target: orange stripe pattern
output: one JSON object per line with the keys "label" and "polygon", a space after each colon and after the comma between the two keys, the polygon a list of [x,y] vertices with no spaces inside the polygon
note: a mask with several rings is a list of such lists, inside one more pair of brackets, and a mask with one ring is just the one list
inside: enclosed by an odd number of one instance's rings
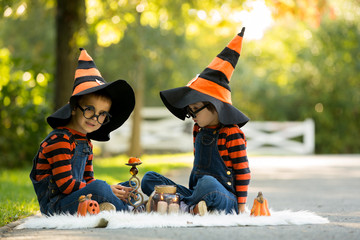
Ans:
{"label": "orange stripe pattern", "polygon": [[[220,155],[224,161],[225,165],[230,169],[232,169],[234,179],[235,187],[237,198],[238,203],[246,203],[247,199],[248,187],[250,182],[251,176],[247,157],[246,148],[247,143],[246,142],[245,136],[241,129],[236,125],[226,126],[221,128],[219,134],[218,142],[217,144]],[[199,126],[195,124],[193,130],[194,144],[197,134],[200,130]]]}
{"label": "orange stripe pattern", "polygon": [[75,79],[81,77],[89,75],[92,76],[97,76],[101,77],[101,75],[99,71],[97,71],[99,70],[95,68],[92,68],[88,69],[77,69],[75,73]]}
{"label": "orange stripe pattern", "polygon": [[88,89],[91,88],[96,87],[100,85],[101,85],[101,84],[95,81],[96,82],[84,82],[76,86],[76,88],[74,88],[72,96],[73,95],[74,95],[78,93]]}
{"label": "orange stripe pattern", "polygon": [[221,101],[225,102],[226,103],[232,104],[231,97],[231,92],[225,88],[221,86],[220,86],[214,82],[213,82],[199,77],[189,85],[187,86],[195,90],[208,95],[215,97]]}
{"label": "orange stripe pattern", "polygon": [[223,60],[218,57],[214,57],[216,58],[209,64],[208,68],[219,71],[223,72],[228,80],[231,79],[232,73],[233,75],[234,68],[231,63],[228,62]]}
{"label": "orange stripe pattern", "polygon": [[40,151],[36,166],[36,174],[35,179],[39,181],[52,175],[60,192],[64,194],[69,194],[80,189],[95,180],[94,177],[92,161],[94,155],[90,154],[87,160],[83,177],[86,183],[75,180],[71,173],[72,168],[71,163],[72,157],[74,156],[76,145],[76,141],[88,141],[92,149],[91,142],[87,139],[85,135],[80,135],[71,129],[65,128],[73,134],[73,141],[65,134],[53,134],[46,142],[45,140],[41,146],[42,150]]}
{"label": "orange stripe pattern", "polygon": [[242,42],[244,33],[243,29],[242,32],[241,32],[233,38],[231,42],[229,43],[227,47],[230,49],[235,51],[239,54],[241,53],[242,47]]}
{"label": "orange stripe pattern", "polygon": [[74,95],[90,88],[96,87],[98,86],[106,83],[104,79],[102,77],[93,60],[86,50],[81,48],[81,52],[78,61],[78,66],[75,72],[75,79],[73,91],[72,95]]}
{"label": "orange stripe pattern", "polygon": [[231,97],[231,92],[229,84],[231,78],[241,53],[243,36],[245,29],[244,27],[241,32],[232,39],[228,45],[224,48],[220,54],[218,54],[202,73],[197,77],[190,81],[186,86],[190,88],[200,92],[211,96],[225,103],[232,104]]}

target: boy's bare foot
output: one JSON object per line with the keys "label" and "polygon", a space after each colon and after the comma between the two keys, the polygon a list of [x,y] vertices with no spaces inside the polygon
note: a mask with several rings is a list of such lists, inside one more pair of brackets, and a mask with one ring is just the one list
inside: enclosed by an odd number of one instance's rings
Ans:
{"label": "boy's bare foot", "polygon": [[206,214],[207,214],[208,210],[207,212],[207,207],[206,202],[202,200],[203,201],[201,201],[192,208],[190,208],[190,213],[194,215],[198,215],[203,216]]}

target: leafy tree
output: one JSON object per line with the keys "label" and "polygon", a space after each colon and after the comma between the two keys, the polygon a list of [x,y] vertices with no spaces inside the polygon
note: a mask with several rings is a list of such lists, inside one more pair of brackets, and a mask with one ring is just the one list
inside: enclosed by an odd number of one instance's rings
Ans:
{"label": "leafy tree", "polygon": [[[0,153],[1,151],[0,164],[1,167],[17,167],[30,164],[41,140],[45,135],[48,129],[47,125],[44,118],[49,112],[48,98],[51,93],[46,86],[52,81],[53,59],[53,32],[51,24],[53,22],[52,13],[52,6],[50,2],[37,0],[30,3],[26,1],[7,1],[10,5],[2,6],[2,13],[0,17]],[[33,27],[38,25],[43,22],[51,23],[38,28]]]}
{"label": "leafy tree", "polygon": [[306,112],[302,109],[301,115],[306,115],[315,119],[316,125],[316,148],[318,152],[333,153],[345,153],[360,152],[360,147],[356,140],[360,127],[357,121],[360,116],[359,108],[360,100],[359,82],[357,77],[360,70],[360,66],[358,62],[360,55],[358,44],[360,40],[360,29],[356,21],[351,21],[339,20],[335,22],[326,22],[314,33],[313,37],[312,46],[302,51],[300,56],[303,61],[302,68],[312,70],[305,72],[299,76],[296,86],[305,90],[308,97],[304,99],[303,104],[313,111]]}
{"label": "leafy tree", "polygon": [[[244,79],[241,94],[235,93],[235,105],[249,113],[253,119],[269,121],[290,120],[294,121],[309,118],[314,118],[316,127],[316,153],[352,153],[360,151],[358,144],[354,140],[359,129],[359,125],[356,120],[359,116],[358,106],[360,102],[360,93],[357,78],[360,68],[357,60],[359,56],[358,44],[360,36],[359,28],[353,17],[359,9],[359,4],[348,2],[338,6],[338,14],[334,22],[334,13],[330,11],[323,16],[320,27],[314,28],[303,22],[287,19],[270,30],[262,40],[249,43],[245,49],[251,49],[246,60],[240,67],[242,74],[240,78]],[[240,83],[235,83],[237,88],[240,89]]]}
{"label": "leafy tree", "polygon": [[15,70],[9,51],[4,48],[0,50],[0,130],[0,150],[1,154],[0,163],[0,167],[16,167],[28,165],[35,153],[40,140],[46,132],[47,128],[43,116],[48,113],[48,107],[44,102],[44,96],[46,96],[46,85],[50,75],[42,73],[36,73],[32,70],[27,71]]}
{"label": "leafy tree", "polygon": [[[96,34],[97,44],[107,47],[98,51],[97,62],[99,67],[104,70],[106,79],[116,79],[120,75],[127,79],[134,88],[136,97],[136,105],[133,116],[133,128],[131,144],[129,154],[139,156],[142,152],[140,144],[140,136],[141,126],[140,111],[145,101],[148,105],[157,105],[161,104],[158,90],[186,84],[198,71],[197,59],[192,56],[198,44],[205,46],[203,42],[197,43],[187,39],[187,25],[190,19],[195,19],[191,22],[196,26],[207,22],[203,20],[196,22],[196,14],[189,15],[189,10],[198,6],[192,1],[135,1],[124,4],[116,4],[110,1],[106,4],[94,1],[92,6],[88,6],[88,20],[91,24],[92,34]],[[203,9],[219,8],[223,4],[218,1],[202,1]],[[213,31],[212,27],[208,25],[207,27],[211,36]],[[210,41],[214,42],[215,38],[221,38],[212,36]],[[109,63],[108,59],[118,59]],[[205,40],[205,36],[200,39]],[[210,56],[214,57],[217,53]],[[193,9],[194,13],[198,11]],[[152,91],[143,91],[149,89]]]}
{"label": "leafy tree", "polygon": [[[45,120],[53,107],[57,108],[68,100],[71,89],[54,93],[62,87],[71,88],[73,83],[73,73],[78,55],[78,47],[85,47],[90,52],[106,81],[125,79],[135,88],[137,96],[137,106],[134,117],[143,106],[163,106],[159,96],[159,90],[183,86],[197,74],[201,72],[243,25],[237,16],[241,10],[252,10],[247,1],[221,0],[187,1],[168,1],[164,0],[150,1],[81,0],[71,1],[39,0],[5,0],[0,2],[0,137],[1,165],[18,166],[30,161],[40,142],[49,130]],[[358,57],[359,28],[355,22],[359,7],[358,1],[322,0],[307,1],[295,0],[265,0],[275,18],[275,23],[261,40],[248,41],[246,33],[243,51],[231,83],[233,104],[255,120],[303,120],[310,117],[316,120],[316,150],[320,153],[339,152],[343,153],[360,152],[353,135],[360,130],[356,121],[358,115],[359,94],[356,78],[359,72]],[[62,15],[58,8],[64,9],[75,16],[61,29],[59,22]],[[132,146],[139,145],[139,139],[134,137]],[[134,126],[138,133],[142,130],[137,122]],[[132,150],[134,156],[142,150]],[[64,71],[70,74],[61,76]]]}

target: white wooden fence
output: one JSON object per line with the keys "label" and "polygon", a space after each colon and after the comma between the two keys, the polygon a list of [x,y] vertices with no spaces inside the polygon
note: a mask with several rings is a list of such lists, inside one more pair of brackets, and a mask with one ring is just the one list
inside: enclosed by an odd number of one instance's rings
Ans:
{"label": "white wooden fence", "polygon": [[[310,154],[314,153],[315,137],[315,129],[313,120],[308,119],[303,122],[265,122],[251,121],[242,128],[248,141],[247,146],[247,150],[249,154]],[[143,122],[141,126],[141,142],[143,149],[147,152],[153,152],[157,153],[164,152],[189,152],[193,151],[193,145],[192,132],[193,122],[190,118],[182,121],[173,116],[165,107],[149,107],[142,110]],[[124,125],[111,133],[110,141],[106,142],[98,142],[94,141],[94,146],[100,148],[102,153],[107,154],[117,154],[126,152],[129,147],[132,125],[131,117]]]}
{"label": "white wooden fence", "polygon": [[302,122],[293,121],[291,122],[269,122],[251,121],[242,128],[248,141],[247,148],[248,153],[263,154],[310,154],[314,153],[315,147],[315,125],[313,119],[307,119]]}
{"label": "white wooden fence", "polygon": [[[141,125],[141,144],[143,149],[147,152],[189,152],[193,151],[192,134],[193,121],[189,119],[182,121],[175,117],[164,107],[147,107],[142,110],[143,121]],[[129,148],[129,140],[131,136],[132,121],[131,116],[121,127],[111,133],[109,142],[93,142],[95,147],[100,147],[103,153],[109,154],[125,153]]]}

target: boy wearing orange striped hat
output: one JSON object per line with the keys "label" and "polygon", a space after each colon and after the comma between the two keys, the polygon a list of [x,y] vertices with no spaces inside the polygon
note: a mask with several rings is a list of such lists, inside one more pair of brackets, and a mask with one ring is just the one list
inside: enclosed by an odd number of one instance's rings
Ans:
{"label": "boy wearing orange striped hat", "polygon": [[244,212],[250,178],[250,173],[246,150],[246,139],[240,128],[250,120],[244,114],[232,105],[229,82],[240,55],[245,28],[240,32],[209,65],[204,71],[193,79],[186,86],[159,92],[161,98],[168,110],[183,121],[187,117],[192,117],[194,121],[193,135],[194,139],[194,162],[192,171],[190,176],[188,188],[177,184],[171,180],[155,172],[146,173],[142,181],[142,191],[148,195],[152,193],[155,185],[176,185],[181,199],[182,206],[185,210],[203,215],[209,210],[225,211],[227,213],[238,212]]}
{"label": "boy wearing orange striped hat", "polygon": [[46,119],[48,123],[54,130],[42,141],[38,152],[33,161],[33,167],[30,175],[39,203],[41,213],[48,215],[66,212],[72,214],[77,213],[78,200],[81,195],[92,194],[92,199],[97,201],[101,208],[105,206],[118,210],[129,210],[126,201],[130,190],[129,186],[115,185],[110,186],[104,181],[95,179],[92,164],[93,156],[91,139],[101,141],[108,141],[110,132],[121,126],[128,118],[134,108],[135,102],[134,92],[129,84],[124,79],[108,83],[103,79],[93,60],[85,50],[80,47],[80,54],[76,71],[73,91],[69,102]]}

